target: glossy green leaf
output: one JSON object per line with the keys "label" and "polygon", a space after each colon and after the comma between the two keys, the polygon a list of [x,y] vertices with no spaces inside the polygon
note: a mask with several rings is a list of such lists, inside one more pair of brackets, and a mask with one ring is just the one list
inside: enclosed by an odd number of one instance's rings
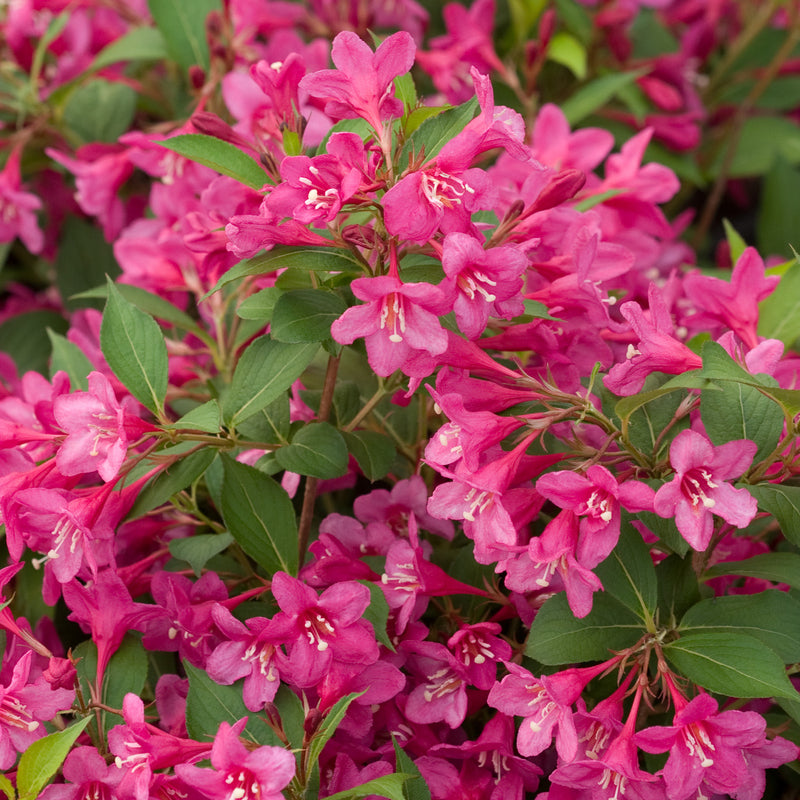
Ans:
{"label": "glossy green leaf", "polygon": [[222,515],[228,530],[245,552],[270,574],[280,570],[296,576],[298,565],[297,538],[297,523],[294,508],[288,495],[282,487],[271,478],[253,467],[242,464],[226,454],[222,454],[223,476],[221,495]]}
{"label": "glossy green leaf", "polygon": [[724,576],[739,576],[759,578],[778,583],[784,583],[794,588],[800,588],[800,555],[794,553],[776,552],[757,555],[742,561],[725,561],[715,564],[706,570],[704,577],[708,579]]}
{"label": "glossy green leaf", "polygon": [[174,463],[160,472],[144,486],[137,496],[127,518],[135,519],[154,509],[166,504],[172,497],[191,485],[196,480],[202,476],[216,456],[216,449],[208,446],[185,455],[185,453],[197,447],[195,442],[185,442],[170,448],[160,451],[159,455],[163,457],[173,455],[178,457]]}
{"label": "glossy green leaf", "polygon": [[167,52],[185,71],[197,64],[205,70],[209,69],[209,53],[206,34],[206,19],[210,11],[221,9],[221,0],[148,0],[148,7],[165,41]]}
{"label": "glossy green leaf", "polygon": [[798,694],[787,677],[783,663],[777,654],[755,638],[743,633],[721,633],[688,633],[677,640],[663,646],[663,652],[671,666],[681,674],[708,691],[731,697],[747,698],[784,697],[797,700]]}
{"label": "glossy green leaf", "polygon": [[757,500],[759,508],[772,514],[779,524],[783,535],[794,544],[800,545],[800,487],[775,484],[761,484],[745,487]]}
{"label": "glossy green leaf", "polygon": [[128,61],[152,61],[165,59],[167,55],[166,43],[163,36],[159,30],[149,27],[138,27],[131,30],[105,47],[95,58],[89,68],[92,72],[116,63]]}
{"label": "glossy green leaf", "polygon": [[293,269],[316,272],[362,272],[365,266],[351,251],[338,248],[337,247],[276,247],[267,252],[245,260],[234,266],[224,274],[206,296],[214,293],[230,282],[251,276],[268,274],[280,269]]}
{"label": "glossy green leaf", "polygon": [[223,721],[231,725],[248,716],[248,722],[241,736],[256,745],[283,746],[275,733],[260,716],[249,711],[244,704],[242,697],[242,679],[230,685],[221,685],[212,680],[205,671],[184,661],[184,666],[189,682],[189,689],[186,707],[186,723],[189,736],[196,741],[205,742],[212,741]]}
{"label": "glossy green leaf", "polygon": [[276,341],[265,335],[252,342],[242,355],[235,369],[231,385],[222,399],[223,419],[232,427],[260,411],[284,392],[300,377],[317,352],[318,343],[293,344]]}
{"label": "glossy green leaf", "polygon": [[221,139],[203,134],[195,133],[175,136],[156,143],[161,146],[197,163],[208,167],[241,183],[254,189],[259,190],[270,181],[263,169],[257,162],[238,147]]}
{"label": "glossy green leaf", "polygon": [[723,596],[700,601],[686,612],[680,623],[680,632],[728,632],[748,634],[759,640],[778,654],[786,664],[800,661],[800,602],[787,593],[775,589],[753,594]]}
{"label": "glossy green leaf", "polygon": [[282,393],[256,414],[237,426],[237,430],[245,439],[258,442],[275,444],[288,443],[291,426],[289,397],[287,393]]}
{"label": "glossy green leaf", "polygon": [[339,477],[347,472],[348,456],[347,445],[338,430],[327,422],[315,422],[304,425],[292,438],[290,444],[276,451],[275,456],[281,467],[292,472],[324,479]]}
{"label": "glossy green leaf", "polygon": [[387,631],[387,626],[390,610],[383,591],[378,585],[369,581],[362,580],[358,582],[367,587],[371,595],[370,603],[363,615],[373,628],[377,641],[393,652],[396,652]]}
{"label": "glossy green leaf", "polygon": [[[686,398],[686,392],[682,390],[662,392],[656,389],[649,401],[639,406],[629,417],[627,432],[629,439],[636,448],[647,455],[651,454],[655,461],[665,455],[674,436],[689,425],[689,416],[686,412],[670,427],[669,435],[663,435],[666,428],[672,423]],[[777,408],[771,401],[765,400],[770,404]]]}
{"label": "glossy green leaf", "polygon": [[[682,557],[689,551],[690,546],[677,529],[674,518],[663,518],[651,512],[639,512],[636,516],[651,532],[657,536],[662,544],[671,551]],[[659,488],[654,485],[654,488]]]}
{"label": "glossy green leaf", "polygon": [[113,143],[129,129],[136,109],[137,91],[126,83],[108,81],[97,77],[71,91],[63,112],[64,123],[86,143],[101,142]]}
{"label": "glossy green leaf", "polygon": [[50,331],[60,334],[66,334],[69,324],[60,314],[45,310],[35,310],[10,317],[0,324],[0,349],[12,357],[20,375],[30,370],[48,375],[48,365],[51,355]]}
{"label": "glossy green leaf", "polygon": [[759,311],[758,332],[760,336],[782,340],[789,348],[800,336],[800,263],[793,263],[783,275],[777,288],[759,304]]}
{"label": "glossy green leaf", "polygon": [[228,533],[224,532],[219,534],[196,534],[186,538],[172,539],[169,544],[169,551],[172,556],[188,563],[197,577],[201,576],[202,569],[211,558],[225,550],[233,541],[233,537]]}
{"label": "glossy green leaf", "polygon": [[655,568],[658,585],[660,621],[663,626],[676,627],[678,622],[688,609],[701,600],[699,582],[690,556],[683,557],[673,554],[658,563]]}
{"label": "glossy green leaf", "polygon": [[396,449],[394,443],[385,435],[371,431],[355,431],[343,433],[347,448],[356,460],[364,475],[371,481],[375,481],[385,476],[389,471],[396,457]]}
{"label": "glossy green leaf", "polygon": [[404,791],[404,784],[410,775],[403,773],[393,773],[369,781],[352,788],[340,791],[330,795],[326,795],[326,800],[357,800],[361,798],[378,796],[390,800],[407,800]]}
{"label": "glossy green leaf", "polygon": [[621,650],[634,644],[645,632],[641,619],[613,597],[605,593],[594,593],[592,612],[582,619],[575,617],[569,607],[565,593],[559,593],[546,601],[535,618],[528,637],[525,654],[545,665],[557,665],[607,659],[612,651]]}
{"label": "glossy green leaf", "polygon": [[480,109],[476,97],[464,103],[427,119],[409,136],[402,149],[399,157],[398,164],[401,170],[406,169],[410,158],[422,158],[426,163],[436,156],[448,142],[452,140],[477,114]]}
{"label": "glossy green leaf", "polygon": [[411,776],[404,787],[404,794],[405,800],[431,800],[431,793],[427,783],[412,760],[403,750],[399,745],[393,733],[392,740],[396,761],[396,769]]}
{"label": "glossy green leaf", "polygon": [[310,764],[317,764],[321,753],[325,745],[331,738],[342,721],[351,703],[367,690],[359,692],[350,693],[336,702],[321,722],[310,742],[308,748],[309,755],[308,760]]}
{"label": "glossy green leaf", "polygon": [[144,405],[157,413],[162,409],[168,382],[168,359],[163,333],[153,318],[124,299],[115,286],[109,280],[108,287],[108,298],[103,316],[100,333],[101,349],[111,369],[127,389]]}
{"label": "glossy green leaf", "polygon": [[638,532],[628,522],[622,526],[621,534],[617,545],[612,552],[594,571],[603,583],[604,590],[617,599],[643,621],[651,619],[656,608],[658,595],[655,570],[649,549]]}
{"label": "glossy green leaf", "polygon": [[[186,313],[167,300],[138,286],[115,282],[114,287],[123,299],[137,308],[155,318],[174,325],[186,331],[198,332],[200,330],[197,322]],[[91,298],[109,298],[108,281],[105,285],[86,290],[75,296],[76,299]]]}
{"label": "glossy green leaf", "polygon": [[347,310],[347,303],[338,295],[330,291],[310,289],[285,292],[278,298],[272,314],[270,331],[273,338],[279,341],[293,343],[318,342],[331,337],[331,324]]}
{"label": "glossy green leaf", "polygon": [[582,87],[561,104],[561,109],[572,127],[604,105],[615,96],[620,89],[632,83],[644,73],[640,70],[638,71],[611,73],[594,79],[589,83]]}
{"label": "glossy green leaf", "polygon": [[221,425],[221,410],[217,400],[210,400],[194,408],[182,416],[172,427],[181,430],[198,430],[210,433],[219,433]]}
{"label": "glossy green leaf", "polygon": [[704,390],[701,394],[701,416],[707,435],[715,445],[721,445],[734,440],[749,439],[757,443],[758,449],[754,460],[758,461],[771,453],[777,444],[783,431],[784,423],[784,415],[781,407],[754,387],[736,382],[728,382],[722,390]]}
{"label": "glossy green leaf", "polygon": [[[754,115],[747,118],[743,123],[733,159],[726,174],[731,178],[758,176],[766,174],[780,157],[790,164],[800,164],[800,138],[797,125],[789,119],[783,117]],[[719,175],[726,156],[726,148],[719,148],[717,156],[707,172],[712,179]]]}
{"label": "glossy green leaf", "polygon": [[89,716],[65,729],[41,738],[29,745],[21,757],[17,770],[17,790],[19,794],[19,800],[34,800],[40,796],[40,792],[60,768],[77,739],[94,717]]}
{"label": "glossy green leaf", "polygon": [[789,259],[792,255],[792,247],[800,247],[798,236],[800,229],[800,215],[796,200],[800,193],[800,169],[788,163],[779,154],[772,167],[764,178],[760,195],[756,233],[756,242],[760,253],[780,254]]}
{"label": "glossy green leaf", "polygon": [[95,368],[84,354],[80,347],[59,334],[54,333],[48,329],[48,334],[51,342],[52,354],[50,366],[50,373],[51,379],[59,370],[64,372],[70,377],[70,387],[72,391],[88,391],[88,374]]}

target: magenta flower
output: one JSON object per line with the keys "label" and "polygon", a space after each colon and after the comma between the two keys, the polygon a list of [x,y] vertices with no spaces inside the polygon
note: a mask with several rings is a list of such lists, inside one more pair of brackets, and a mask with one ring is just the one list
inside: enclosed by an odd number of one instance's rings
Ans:
{"label": "magenta flower", "polygon": [[676,476],[656,492],[654,503],[655,513],[664,518],[674,517],[678,529],[687,542],[697,551],[706,550],[713,532],[712,514],[739,528],[747,527],[757,512],[757,501],[744,489],[734,489],[727,481],[743,474],[750,465],[758,447],[751,440],[735,440],[716,447],[703,435],[691,430],[685,430],[674,439],[670,448],[670,461]]}
{"label": "magenta flower", "polygon": [[341,344],[350,344],[358,338],[365,337],[369,364],[377,375],[386,377],[401,368],[414,353],[422,351],[432,356],[440,355],[447,347],[447,337],[438,320],[438,315],[446,313],[449,309],[446,299],[438,287],[422,283],[403,283],[396,277],[388,275],[371,278],[366,277],[354,280],[351,286],[353,293],[368,304],[351,307],[330,327],[334,339]]}
{"label": "magenta flower", "polygon": [[468,338],[473,339],[482,334],[490,315],[505,319],[511,319],[524,311],[521,295],[524,272],[529,262],[521,250],[510,246],[499,247],[485,250],[481,242],[468,234],[455,232],[447,235],[443,244],[442,265],[447,278],[443,288],[455,294],[454,310],[459,327]]}
{"label": "magenta flower", "polygon": [[466,668],[443,645],[432,642],[406,642],[403,649],[410,654],[410,667],[423,678],[424,682],[419,684],[413,689],[408,697],[405,709],[406,716],[413,722],[428,724],[441,721],[446,723],[452,728],[456,728],[463,722],[467,712],[467,700],[466,687],[469,682]]}
{"label": "magenta flower", "polygon": [[320,596],[311,588],[285,573],[279,572],[272,577],[272,592],[282,611],[273,617],[271,636],[288,644],[289,652],[286,669],[281,672],[291,683],[302,688],[316,685],[334,661],[365,665],[378,661],[379,651],[373,628],[362,616],[371,601],[368,588],[353,581],[345,581],[328,588]]}
{"label": "magenta flower", "polygon": [[394,97],[393,79],[409,71],[413,63],[416,49],[413,39],[407,32],[401,31],[386,38],[374,53],[367,44],[351,31],[343,31],[335,37],[332,48],[331,56],[337,70],[321,70],[307,75],[300,80],[299,88],[314,97],[328,99],[324,112],[335,119],[362,117],[381,135],[383,128],[381,120],[401,116],[403,112],[403,102]]}
{"label": "magenta flower", "polygon": [[44,236],[38,225],[36,212],[42,205],[41,200],[33,194],[22,190],[20,171],[20,150],[16,147],[10,154],[3,169],[0,173],[0,243],[11,242],[18,236],[31,253],[39,253],[44,245]]}
{"label": "magenta flower", "polygon": [[14,763],[18,753],[24,752],[34,742],[47,733],[42,722],[52,720],[58,712],[69,709],[74,699],[74,691],[65,689],[52,689],[44,677],[39,677],[34,683],[29,683],[33,651],[28,650],[15,665],[9,685],[0,688],[0,770],[8,770]]}
{"label": "magenta flower", "polygon": [[41,800],[84,800],[88,798],[96,798],[104,800],[114,800],[122,796],[116,791],[125,773],[113,764],[109,765],[94,747],[80,746],[69,753],[64,763],[62,772],[67,784],[52,784],[44,788],[40,796]]}
{"label": "magenta flower", "polygon": [[60,427],[68,434],[58,451],[56,461],[59,471],[68,476],[77,475],[96,471],[104,481],[111,481],[117,474],[127,454],[128,438],[125,429],[125,413],[117,400],[109,380],[101,372],[91,372],[88,377],[89,392],[76,392],[58,397],[54,403],[54,415]]}
{"label": "magenta flower", "polygon": [[635,735],[635,743],[649,754],[669,751],[669,757],[663,771],[663,775],[669,800],[689,800],[702,785],[704,794],[728,794],[736,791],[748,774],[742,749],[755,747],[764,743],[765,719],[754,711],[727,710],[719,713],[717,702],[706,693],[701,693],[677,711],[672,726],[649,727]]}
{"label": "magenta flower", "polygon": [[293,779],[296,766],[295,756],[290,752],[280,747],[265,745],[250,751],[242,742],[239,737],[247,722],[246,717],[232,726],[222,721],[213,743],[210,760],[214,769],[199,768],[189,764],[178,764],[175,768],[176,774],[187,784],[211,800],[256,798],[260,800],[285,800],[281,790]]}

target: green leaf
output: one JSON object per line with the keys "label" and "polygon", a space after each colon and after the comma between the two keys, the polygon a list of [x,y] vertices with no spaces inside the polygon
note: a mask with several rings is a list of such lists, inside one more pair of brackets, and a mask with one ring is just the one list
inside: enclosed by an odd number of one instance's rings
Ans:
{"label": "green leaf", "polygon": [[50,369],[51,380],[57,371],[64,371],[69,377],[71,391],[88,391],[88,375],[94,368],[90,361],[86,357],[80,347],[66,339],[65,337],[47,330],[51,342],[52,354]]}
{"label": "green leaf", "polygon": [[290,444],[277,450],[275,455],[278,462],[282,468],[297,473],[324,479],[339,477],[347,472],[348,456],[347,446],[340,432],[327,422],[314,422],[304,425],[292,438]]}
{"label": "green leaf", "polygon": [[187,451],[193,450],[197,446],[195,442],[185,442],[158,452],[160,457],[178,456],[177,461],[157,474],[138,494],[131,509],[126,516],[129,519],[135,519],[164,504],[203,475],[215,458],[216,450],[208,446],[184,456]]}
{"label": "green leaf", "polygon": [[16,792],[13,785],[5,775],[0,774],[0,789],[8,800],[15,800],[16,796]]}
{"label": "green leaf", "polygon": [[396,769],[411,776],[404,787],[404,796],[405,800],[431,800],[431,794],[426,781],[422,776],[415,764],[399,745],[393,733],[392,741],[396,759]]}
{"label": "green leaf", "polygon": [[126,61],[151,61],[162,60],[167,57],[166,43],[160,31],[154,28],[146,27],[138,27],[133,29],[101,50],[90,65],[89,70],[96,71],[115,63]]}
{"label": "green leaf", "polygon": [[[689,416],[687,412],[671,428],[668,435],[664,437],[664,431],[674,418],[686,398],[685,391],[666,390],[666,391],[657,390],[649,394],[654,395],[632,413],[627,421],[629,438],[635,447],[645,454],[650,454],[656,460],[666,453],[674,436],[689,425]],[[771,401],[765,400],[770,404],[777,408]]]}
{"label": "green leaf", "polygon": [[282,487],[271,478],[256,469],[240,463],[226,454],[222,454],[223,474],[221,501],[222,516],[229,531],[245,552],[270,574],[280,570],[296,576],[298,565],[297,538],[297,524],[294,508],[288,495]]}
{"label": "green leaf", "polygon": [[[61,233],[55,266],[56,272],[56,284],[67,308],[72,310],[89,305],[102,309],[102,303],[91,297],[80,298],[76,296],[101,284],[105,292],[106,277],[116,278],[121,272],[113,252],[111,244],[107,242],[100,227],[77,217],[69,216],[66,221]],[[90,304],[85,300],[94,300]]]}
{"label": "green leaf", "polygon": [[244,422],[237,425],[238,432],[248,440],[275,444],[287,443],[291,428],[290,413],[290,404],[288,394],[283,393],[256,414],[250,417]]}
{"label": "green leaf", "polygon": [[665,385],[657,389],[643,392],[623,398],[617,402],[614,409],[614,413],[624,422],[628,421],[632,414],[643,406],[657,399],[674,392],[684,389],[683,386]]}
{"label": "green leaf", "polygon": [[148,408],[157,413],[162,411],[168,380],[168,359],[163,333],[154,319],[124,299],[110,279],[108,285],[108,297],[101,325],[100,338],[101,349],[109,365],[117,377],[133,395]]}
{"label": "green leaf", "polygon": [[19,793],[19,800],[33,800],[40,796],[40,792],[61,766],[76,740],[94,717],[89,716],[65,729],[44,737],[30,744],[20,758],[17,773],[17,789]]}
{"label": "green leaf", "polygon": [[326,795],[326,800],[357,800],[361,798],[376,796],[386,798],[390,800],[406,800],[403,789],[405,782],[412,776],[402,773],[393,773],[369,781],[353,788],[340,791],[330,795]]}
{"label": "green leaf", "polygon": [[749,493],[756,498],[759,508],[772,514],[780,525],[782,533],[787,539],[795,544],[800,545],[800,487],[774,484],[760,484],[752,486],[745,486]]}
{"label": "green leaf", "polygon": [[476,116],[480,109],[477,98],[472,98],[466,102],[427,119],[409,136],[401,151],[398,162],[398,166],[401,171],[407,168],[411,157],[418,158],[424,156],[424,161],[428,162],[438,154],[446,144],[450,141]]}
{"label": "green leaf", "polygon": [[387,647],[390,651],[396,652],[387,631],[387,626],[390,610],[384,594],[379,586],[369,581],[361,580],[357,582],[367,587],[370,592],[371,600],[363,616],[371,625],[375,633],[377,641]]}
{"label": "green leaf", "polygon": [[774,450],[784,429],[784,415],[782,409],[774,401],[752,386],[730,381],[723,390],[702,390],[700,407],[702,420],[707,434],[713,443],[718,446],[734,440],[749,439],[759,445],[754,461],[762,459]]}
{"label": "green leaf", "polygon": [[189,682],[189,689],[186,707],[186,724],[190,738],[200,742],[210,742],[216,734],[222,721],[232,725],[247,716],[249,721],[241,735],[256,745],[282,746],[276,734],[262,718],[248,711],[242,699],[242,679],[229,686],[216,683],[202,670],[184,661],[184,666]]}
{"label": "green leaf", "polygon": [[568,68],[578,80],[585,80],[587,73],[587,53],[585,48],[576,37],[565,31],[558,31],[551,39],[547,48],[547,58]]}
{"label": "green leaf", "polygon": [[72,91],[65,105],[63,113],[64,123],[86,143],[97,142],[113,143],[129,129],[136,109],[137,93],[135,89],[124,83],[108,81],[97,77]]}
{"label": "green leaf", "polygon": [[[125,301],[151,316],[172,324],[186,331],[198,332],[200,329],[197,323],[186,313],[168,301],[138,286],[127,284],[112,284]],[[108,283],[76,294],[74,299],[93,298],[108,298],[109,294]]]}
{"label": "green leaf", "polygon": [[800,263],[795,262],[784,274],[775,290],[759,304],[759,311],[758,332],[760,336],[782,340],[787,347],[791,347],[800,336]]}
{"label": "green leaf", "polygon": [[651,512],[638,512],[637,517],[651,532],[657,536],[662,544],[671,551],[682,557],[689,551],[690,546],[677,529],[674,518],[663,518]]}
{"label": "green leaf", "polygon": [[658,595],[655,570],[649,549],[638,532],[627,521],[622,527],[621,534],[617,545],[609,557],[594,570],[602,582],[604,589],[645,622],[651,619],[656,608]]}
{"label": "green leaf", "polygon": [[396,449],[394,443],[385,435],[371,431],[343,432],[346,444],[365,476],[371,481],[375,481],[385,476],[389,471],[396,456]]}
{"label": "green leaf", "polygon": [[267,321],[271,319],[274,308],[278,298],[282,295],[282,291],[275,287],[268,287],[244,299],[236,309],[237,316],[243,319],[251,319]]}
{"label": "green leaf", "polygon": [[346,695],[336,702],[322,721],[311,739],[308,748],[308,763],[312,765],[318,764],[319,757],[325,745],[331,738],[342,721],[351,703],[367,690]]}
{"label": "green leaf", "polygon": [[706,579],[733,575],[759,578],[778,583],[784,583],[794,588],[800,588],[800,555],[793,553],[779,552],[756,555],[743,561],[724,561],[713,565],[703,574]]}
{"label": "green leaf", "polygon": [[275,303],[270,330],[272,337],[277,340],[291,343],[318,342],[331,337],[331,324],[347,310],[347,304],[339,295],[325,290],[311,289],[284,292]]}
{"label": "green leaf", "polygon": [[731,260],[735,264],[746,248],[747,244],[743,237],[742,237],[726,217],[723,222],[727,242],[730,248]]}
{"label": "green leaf", "polygon": [[727,633],[689,633],[674,641],[663,646],[664,655],[675,669],[693,682],[711,692],[738,698],[784,697],[797,700],[798,694],[786,675],[784,665],[779,656],[754,637],[745,634]]}
{"label": "green leaf", "polygon": [[172,556],[188,563],[197,577],[200,577],[202,569],[211,558],[226,549],[233,542],[233,538],[228,532],[218,534],[207,534],[195,535],[185,538],[171,540],[169,544],[169,551]]}
{"label": "green leaf", "polygon": [[253,341],[241,356],[235,370],[230,388],[222,399],[223,418],[232,428],[265,407],[291,386],[304,371],[318,350],[318,343],[294,344],[274,341],[266,334]]}
{"label": "green leaf", "polygon": [[[754,115],[747,118],[742,126],[735,153],[727,173],[729,178],[738,178],[764,175],[771,169],[780,156],[791,165],[800,163],[800,131],[795,123],[788,118],[773,116]],[[723,147],[718,150],[717,157],[708,170],[709,177],[715,179],[719,175],[726,156],[727,148]]]}
{"label": "green leaf", "polygon": [[402,101],[406,109],[413,109],[417,103],[417,96],[416,89],[412,75],[408,72],[398,76],[394,80],[395,96]]}
{"label": "green leaf", "polygon": [[196,133],[179,135],[156,143],[186,158],[210,168],[256,190],[260,190],[269,180],[268,176],[257,162],[233,144],[209,135]]}
{"label": "green leaf", "polygon": [[546,601],[535,618],[526,645],[526,655],[546,665],[557,665],[590,661],[601,661],[608,658],[610,651],[621,650],[634,644],[645,632],[641,619],[608,594],[598,593],[594,595],[592,611],[582,619],[576,618],[570,610],[565,593],[559,593]]}
{"label": "green leaf", "polygon": [[199,430],[211,433],[219,433],[221,425],[221,410],[217,400],[210,400],[194,408],[182,416],[172,427],[181,430]]}
{"label": "green leaf", "polygon": [[641,70],[631,72],[613,73],[596,78],[581,88],[561,105],[561,109],[572,127],[591,114],[610,100],[623,88],[632,83],[645,72]]}
{"label": "green leaf", "polygon": [[59,334],[66,334],[68,327],[66,320],[60,315],[52,311],[38,310],[13,316],[4,321],[0,326],[0,349],[12,357],[20,374],[31,370],[48,375],[48,363],[51,355],[50,330]]}
{"label": "green leaf", "polygon": [[584,212],[602,203],[606,200],[627,192],[628,190],[624,188],[613,188],[601,193],[589,197],[575,204],[574,208],[579,211]]}
{"label": "green leaf", "polygon": [[674,628],[687,610],[701,599],[700,588],[691,557],[683,557],[673,554],[658,563],[655,568],[658,583],[660,619],[662,624]]}
{"label": "green leaf", "polygon": [[351,251],[332,247],[277,247],[267,252],[241,262],[226,272],[206,295],[208,297],[230,282],[246,277],[268,274],[280,269],[295,269],[316,272],[362,272],[364,266]]}
{"label": "green leaf", "polygon": [[210,11],[221,9],[220,0],[148,0],[148,7],[165,41],[167,52],[183,69],[187,70],[197,64],[205,70],[209,69],[209,54],[206,33],[206,19]]}
{"label": "green leaf", "polygon": [[700,601],[686,612],[680,623],[680,632],[706,632],[723,633],[727,632],[749,634],[777,653],[784,663],[800,662],[800,602],[787,593],[775,589],[754,594],[723,596]]}

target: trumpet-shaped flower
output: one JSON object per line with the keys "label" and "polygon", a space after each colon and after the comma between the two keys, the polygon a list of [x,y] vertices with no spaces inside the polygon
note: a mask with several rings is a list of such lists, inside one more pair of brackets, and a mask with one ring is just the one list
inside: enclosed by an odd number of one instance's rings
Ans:
{"label": "trumpet-shaped flower", "polygon": [[680,433],[673,441],[670,448],[670,461],[676,476],[657,491],[654,501],[655,513],[664,518],[674,517],[678,530],[694,549],[700,551],[708,547],[713,531],[712,515],[719,516],[732,525],[742,529],[751,522],[757,511],[757,501],[744,489],[736,489],[726,481],[741,475],[749,466],[757,450],[757,445],[749,440],[735,440],[716,447],[703,435],[690,429]]}

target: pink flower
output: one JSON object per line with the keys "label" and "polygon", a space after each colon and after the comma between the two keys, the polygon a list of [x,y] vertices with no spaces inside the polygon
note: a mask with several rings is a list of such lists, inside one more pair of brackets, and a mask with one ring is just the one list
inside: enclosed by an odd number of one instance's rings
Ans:
{"label": "pink flower", "polygon": [[33,194],[22,190],[20,171],[20,150],[16,147],[9,156],[3,169],[0,173],[0,243],[11,242],[18,236],[31,253],[39,253],[44,245],[44,236],[38,225],[36,212],[42,205],[41,200]]}
{"label": "pink flower", "polygon": [[128,439],[125,427],[125,413],[118,402],[108,379],[101,372],[91,372],[88,377],[88,391],[62,395],[54,401],[54,414],[59,425],[68,435],[57,452],[56,461],[59,471],[68,477],[96,471],[104,481],[111,481],[117,474],[127,454]]}
{"label": "pink flower", "polygon": [[739,528],[747,527],[757,512],[757,501],[744,489],[734,489],[727,481],[743,474],[750,465],[758,447],[751,440],[735,440],[716,447],[703,435],[691,430],[684,430],[674,439],[670,447],[670,461],[676,476],[656,492],[654,503],[655,513],[664,518],[674,517],[678,530],[694,549],[700,551],[708,547],[713,531],[712,514],[722,517],[726,522]]}
{"label": "pink flower", "polygon": [[265,745],[249,751],[239,738],[247,722],[245,717],[232,726],[222,721],[213,743],[210,760],[214,770],[206,769],[187,764],[178,764],[175,769],[177,775],[190,786],[196,789],[205,797],[215,800],[222,798],[258,798],[262,800],[285,800],[282,791],[294,776],[296,765],[294,754],[283,748]]}
{"label": "pink flower", "polygon": [[413,63],[416,47],[410,34],[402,30],[386,38],[373,54],[369,46],[351,31],[343,31],[335,37],[330,55],[337,69],[314,72],[300,79],[299,88],[312,96],[329,99],[325,109],[326,114],[336,119],[362,117],[380,134],[383,129],[381,120],[403,115],[403,103],[394,96],[393,79],[409,71]]}
{"label": "pink flower", "polygon": [[369,302],[348,309],[331,327],[332,337],[341,344],[350,344],[358,338],[365,337],[369,364],[378,376],[386,377],[402,367],[415,352],[422,351],[432,356],[442,353],[447,347],[447,337],[437,317],[449,310],[444,296],[438,287],[422,283],[403,283],[396,277],[388,275],[371,278],[359,278],[353,281],[351,287],[356,297]]}
{"label": "pink flower", "polygon": [[353,581],[345,581],[328,588],[320,596],[311,588],[285,573],[277,572],[272,579],[272,593],[282,610],[273,618],[271,635],[290,645],[286,668],[281,671],[288,681],[302,688],[313,686],[321,679],[335,661],[351,664],[368,665],[378,660],[379,652],[373,628],[361,617],[371,601],[367,587]]}

